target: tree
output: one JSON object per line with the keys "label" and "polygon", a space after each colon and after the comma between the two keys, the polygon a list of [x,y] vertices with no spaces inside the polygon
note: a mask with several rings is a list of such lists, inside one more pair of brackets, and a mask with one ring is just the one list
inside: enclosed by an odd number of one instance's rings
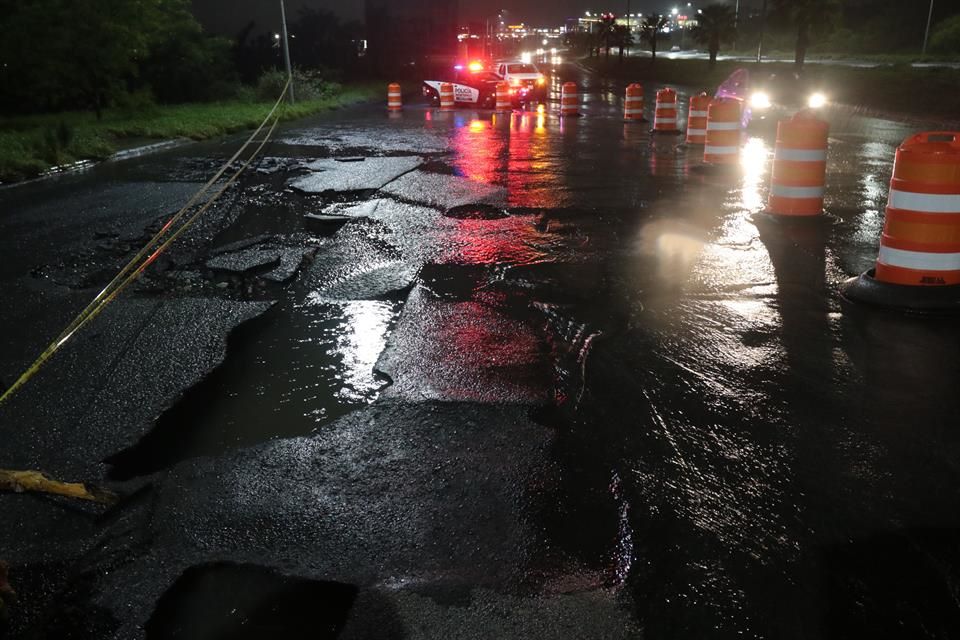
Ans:
{"label": "tree", "polygon": [[624,59],[625,49],[633,45],[634,41],[633,35],[628,27],[624,25],[617,25],[613,31],[613,41],[618,48],[619,62],[622,63]]}
{"label": "tree", "polygon": [[613,37],[616,26],[616,20],[614,14],[605,14],[601,16],[601,20],[599,24],[598,41],[602,42],[606,52],[606,58],[609,59],[612,46]]}
{"label": "tree", "polygon": [[943,54],[953,54],[960,53],[960,15],[944,20],[937,24],[932,34],[930,48],[932,52]]}
{"label": "tree", "polygon": [[[210,56],[225,54],[225,47],[208,47],[200,28],[190,12],[190,0],[31,0],[27,2],[4,0],[0,6],[5,22],[4,37],[0,39],[0,106],[4,111],[17,113],[71,109],[91,109],[100,116],[103,110],[127,94],[130,89],[149,84],[153,79],[143,72],[147,66],[168,78],[192,73],[195,69],[210,70]],[[195,62],[191,68],[184,64],[191,58]]]}
{"label": "tree", "polygon": [[356,23],[342,24],[337,15],[327,11],[305,7],[300,10],[297,20],[290,25],[291,41],[291,55],[298,66],[316,69],[323,69],[331,67],[342,68],[350,66],[357,57],[357,41],[360,37],[361,26]]}
{"label": "tree", "polygon": [[736,37],[736,24],[737,20],[735,12],[731,6],[719,4],[706,6],[697,17],[698,24],[692,31],[692,37],[699,43],[707,46],[710,58],[710,66],[714,67],[722,43],[733,41]]}
{"label": "tree", "polygon": [[790,22],[796,30],[795,63],[798,69],[803,67],[808,52],[813,34],[819,31],[825,31],[832,26],[839,15],[839,5],[838,0],[775,0],[778,12]]}
{"label": "tree", "polygon": [[657,46],[659,37],[668,22],[667,17],[659,14],[652,14],[643,19],[640,25],[641,39],[649,43],[651,49],[652,59],[656,60]]}

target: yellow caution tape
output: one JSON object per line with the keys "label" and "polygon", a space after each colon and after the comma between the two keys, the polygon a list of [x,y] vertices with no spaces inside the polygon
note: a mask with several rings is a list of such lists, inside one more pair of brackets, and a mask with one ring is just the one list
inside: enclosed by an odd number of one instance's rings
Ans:
{"label": "yellow caution tape", "polygon": [[[253,142],[274,115],[286,96],[290,86],[289,78],[280,97],[264,120],[241,147],[221,168],[151,239],[80,313],[0,397],[0,406],[4,403],[38,373],[45,363],[80,330],[100,314],[121,292],[138,279],[151,264],[204,213],[212,206],[252,163],[269,141],[279,121],[279,117],[275,118],[272,125],[257,148],[244,163],[210,199],[171,234],[173,228],[211,187],[222,177],[227,170]],[[169,238],[162,240],[169,233]]]}

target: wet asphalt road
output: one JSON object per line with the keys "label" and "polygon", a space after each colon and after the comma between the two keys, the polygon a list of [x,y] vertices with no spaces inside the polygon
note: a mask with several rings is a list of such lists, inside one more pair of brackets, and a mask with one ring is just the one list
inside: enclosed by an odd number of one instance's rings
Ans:
{"label": "wet asphalt road", "polygon": [[[781,224],[763,217],[773,145],[774,122],[754,122],[736,173],[704,171],[699,151],[622,120],[622,89],[562,68],[585,88],[584,119],[562,121],[553,113],[438,112],[418,104],[393,117],[373,104],[285,126],[265,159],[138,288],[109,311],[0,414],[0,467],[40,468],[58,477],[106,482],[127,497],[110,512],[23,495],[0,495],[0,551],[19,595],[8,637],[149,638],[285,637],[396,638],[948,638],[960,636],[959,341],[954,321],[916,318],[841,304],[837,286],[875,260],[894,149],[908,135],[936,123],[884,121],[849,108],[832,108],[826,218],[815,223]],[[233,140],[186,147],[0,192],[3,381],[8,382],[164,217],[176,209],[236,146]]]}

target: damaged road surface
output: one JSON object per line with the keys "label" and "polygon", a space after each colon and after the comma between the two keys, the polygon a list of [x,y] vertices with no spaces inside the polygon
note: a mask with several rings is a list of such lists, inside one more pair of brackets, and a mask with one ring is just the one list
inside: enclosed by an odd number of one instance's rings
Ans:
{"label": "damaged road surface", "polygon": [[[586,117],[562,122],[554,113],[440,112],[415,105],[390,118],[378,104],[352,108],[283,127],[260,160],[186,236],[0,411],[0,469],[34,469],[59,480],[105,487],[120,497],[113,506],[26,493],[0,493],[0,637],[159,640],[178,638],[760,638],[959,637],[954,585],[960,580],[960,341],[954,325],[842,304],[835,292],[842,281],[873,266],[895,146],[921,124],[875,120],[838,108],[824,112],[832,124],[826,219],[796,226],[764,218],[775,131],[751,130],[737,171],[703,171],[702,149],[652,137],[643,125],[622,122],[622,90],[580,76]],[[233,144],[213,143],[186,146],[56,179],[0,190],[2,380],[8,384],[223,161]]]}

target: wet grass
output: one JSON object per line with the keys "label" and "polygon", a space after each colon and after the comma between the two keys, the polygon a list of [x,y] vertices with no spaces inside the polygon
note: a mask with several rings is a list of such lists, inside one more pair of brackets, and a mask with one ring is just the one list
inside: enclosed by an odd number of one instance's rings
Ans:
{"label": "wet grass", "polygon": [[[207,139],[257,127],[270,110],[272,103],[234,101],[230,102],[143,107],[139,110],[108,110],[99,121],[91,112],[74,112],[25,116],[0,120],[0,182],[13,182],[38,176],[53,167],[83,160],[102,160],[121,149],[173,138]],[[335,95],[282,107],[281,120],[291,120],[371,99],[381,91],[381,86],[359,85],[345,87]]]}
{"label": "wet grass", "polygon": [[[849,67],[834,65],[807,64],[793,87],[797,92],[824,90],[832,101],[862,108],[896,114],[957,119],[960,112],[960,93],[955,88],[960,85],[960,70],[945,68],[915,68],[907,64],[891,64],[870,68]],[[604,77],[631,82],[662,82],[712,91],[736,69],[747,68],[754,77],[767,78],[773,74],[782,79],[793,78],[797,68],[791,63],[767,62],[761,64],[733,61],[718,61],[712,68],[707,60],[684,60],[633,58],[619,62],[614,55],[609,61],[594,58],[585,60],[584,64]]]}

